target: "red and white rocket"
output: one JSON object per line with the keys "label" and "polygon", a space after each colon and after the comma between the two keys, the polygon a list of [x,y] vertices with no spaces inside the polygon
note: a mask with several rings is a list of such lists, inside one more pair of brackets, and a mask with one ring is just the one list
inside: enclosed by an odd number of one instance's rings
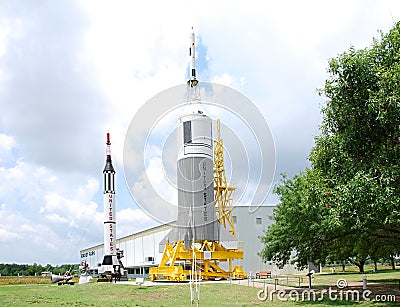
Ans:
{"label": "red and white rocket", "polygon": [[105,216],[104,225],[104,255],[116,255],[116,227],[115,204],[115,171],[112,164],[111,153],[110,145],[111,145],[110,139],[110,135],[111,134],[107,133],[106,152],[106,163],[105,167],[103,171],[104,181],[104,212]]}
{"label": "red and white rocket", "polygon": [[106,151],[106,164],[103,171],[104,185],[104,196],[103,200],[104,204],[104,255],[102,263],[98,273],[113,273],[117,270],[119,270],[119,261],[117,257],[116,238],[116,223],[115,200],[115,171],[112,162],[110,145],[111,147],[110,134],[107,132]]}

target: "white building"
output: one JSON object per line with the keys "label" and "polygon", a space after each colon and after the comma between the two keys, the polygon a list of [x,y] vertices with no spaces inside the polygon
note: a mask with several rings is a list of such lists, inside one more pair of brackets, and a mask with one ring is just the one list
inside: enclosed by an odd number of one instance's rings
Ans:
{"label": "white building", "polygon": [[[243,241],[244,249],[244,259],[233,261],[233,266],[242,265],[245,272],[254,275],[256,272],[268,270],[272,271],[272,275],[295,273],[296,271],[293,266],[287,266],[280,271],[276,266],[264,262],[258,254],[263,247],[260,237],[272,222],[269,218],[273,213],[274,206],[238,206],[233,208],[233,217],[235,225],[236,234],[239,241]],[[150,267],[157,266],[160,262],[163,253],[159,251],[159,243],[168,233],[173,226],[165,224],[117,239],[117,248],[123,250],[124,256],[121,260],[130,277],[142,275],[147,275]],[[80,255],[81,261],[86,260],[91,270],[96,270],[103,259],[103,252],[104,244],[100,244],[80,251]]]}

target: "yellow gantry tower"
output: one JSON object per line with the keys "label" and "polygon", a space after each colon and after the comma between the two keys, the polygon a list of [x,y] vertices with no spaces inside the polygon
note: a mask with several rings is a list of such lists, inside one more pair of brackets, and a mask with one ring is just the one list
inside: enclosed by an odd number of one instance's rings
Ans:
{"label": "yellow gantry tower", "polygon": [[220,121],[218,118],[217,123],[217,138],[214,142],[214,192],[214,199],[216,210],[217,215],[219,223],[225,227],[234,236],[236,236],[233,219],[232,212],[232,201],[233,203],[232,195],[235,187],[228,185],[226,177],[226,173],[224,165],[224,154],[223,141],[221,137],[220,130]]}

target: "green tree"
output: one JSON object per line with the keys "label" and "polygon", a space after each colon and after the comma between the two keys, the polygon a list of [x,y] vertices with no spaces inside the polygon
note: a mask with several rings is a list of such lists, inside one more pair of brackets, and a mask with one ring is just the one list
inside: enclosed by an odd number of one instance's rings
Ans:
{"label": "green tree", "polygon": [[44,267],[35,263],[33,265],[25,264],[18,264],[12,263],[14,264],[0,264],[0,272],[1,276],[11,276],[24,275],[29,276],[40,275],[44,271],[49,271],[55,274],[64,274],[68,269],[71,273],[77,271],[79,266],[78,264],[65,264],[54,267],[52,265],[48,264]]}
{"label": "green tree", "polygon": [[293,260],[304,268],[308,261],[323,263],[328,259],[346,260],[358,266],[362,272],[365,261],[370,257],[375,260],[385,252],[387,257],[400,251],[400,23],[397,23],[387,34],[381,33],[380,39],[374,39],[371,47],[360,50],[352,48],[329,61],[329,77],[320,93],[328,98],[322,110],[323,120],[321,131],[309,156],[311,167],[292,179],[283,178],[281,184],[277,185],[274,190],[280,197],[280,203],[274,212],[273,218],[276,222],[268,230],[262,240],[265,246],[261,254],[265,260],[275,260],[280,266],[288,262],[293,251],[297,253]]}

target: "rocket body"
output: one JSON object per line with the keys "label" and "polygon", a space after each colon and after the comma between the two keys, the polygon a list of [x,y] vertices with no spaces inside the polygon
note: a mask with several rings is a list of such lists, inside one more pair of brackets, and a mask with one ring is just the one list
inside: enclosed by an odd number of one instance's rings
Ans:
{"label": "rocket body", "polygon": [[200,110],[200,104],[192,104],[193,101],[200,102],[200,96],[197,88],[198,82],[196,78],[195,57],[195,35],[192,30],[191,39],[191,44],[189,49],[190,65],[190,75],[187,83],[191,93],[189,97],[190,105],[188,113],[184,114],[178,118],[177,133],[178,148],[177,167],[178,209],[178,215],[176,225],[164,238],[160,243],[160,253],[164,248],[165,244],[179,241],[183,241],[186,249],[190,248],[193,243],[208,241],[219,241],[221,234],[219,223],[216,216],[214,201],[214,178],[212,124],[212,120]]}
{"label": "rocket body", "polygon": [[103,275],[110,274],[122,274],[121,268],[122,264],[119,262],[116,243],[116,229],[115,184],[115,171],[112,163],[110,145],[111,145],[109,132],[107,133],[106,152],[106,164],[103,171],[104,185],[103,195],[104,213],[104,253],[102,262],[99,266],[98,272]]}
{"label": "rocket body", "polygon": [[201,112],[194,112],[194,113],[182,116],[178,120],[178,145],[179,150],[177,164],[178,202],[177,233],[177,239],[184,241],[186,246],[190,246],[194,242],[201,242],[205,240],[211,241],[215,241],[219,239],[219,227],[214,206],[214,190],[213,157],[212,122],[210,118]]}
{"label": "rocket body", "polygon": [[[190,113],[182,115],[178,120],[178,125],[177,129],[178,137],[177,179],[178,193],[178,209],[177,228],[175,232],[176,239],[185,241],[185,248],[194,242],[201,242],[205,240],[212,241],[218,240],[219,236],[219,227],[216,216],[214,205],[213,150],[212,127],[212,120],[200,110],[200,104],[192,104]],[[190,102],[200,102],[200,95],[197,87],[195,53],[195,35],[192,27],[190,50],[189,48],[190,66],[190,75],[188,83],[191,93],[190,98]]]}
{"label": "rocket body", "polygon": [[106,164],[103,171],[104,183],[104,195],[103,199],[104,209],[104,255],[116,255],[116,226],[115,203],[115,171],[112,164],[111,155],[110,145],[111,145],[109,132],[107,135]]}
{"label": "rocket body", "polygon": [[105,216],[104,227],[104,255],[116,255],[116,245],[115,247],[116,239],[116,232],[115,209],[115,193],[104,193],[104,211]]}

